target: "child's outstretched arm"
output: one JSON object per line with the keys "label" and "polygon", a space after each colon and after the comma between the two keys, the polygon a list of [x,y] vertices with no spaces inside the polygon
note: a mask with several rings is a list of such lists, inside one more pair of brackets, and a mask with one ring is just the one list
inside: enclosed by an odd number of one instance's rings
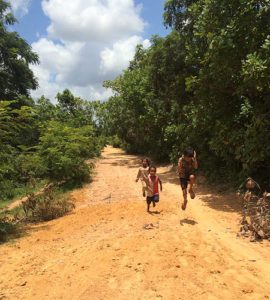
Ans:
{"label": "child's outstretched arm", "polygon": [[162,191],[162,182],[158,177],[158,179],[160,186],[160,191]]}
{"label": "child's outstretched arm", "polygon": [[194,149],[194,168],[197,169],[198,167],[197,159],[196,155],[196,151]]}
{"label": "child's outstretched arm", "polygon": [[180,174],[182,170],[182,162],[180,157],[178,164],[178,173]]}
{"label": "child's outstretched arm", "polygon": [[141,169],[139,169],[137,175],[136,181],[137,183],[141,175]]}
{"label": "child's outstretched arm", "polygon": [[148,189],[152,192],[153,192],[153,186],[151,186],[149,179],[144,179],[146,178],[143,179],[146,184]]}

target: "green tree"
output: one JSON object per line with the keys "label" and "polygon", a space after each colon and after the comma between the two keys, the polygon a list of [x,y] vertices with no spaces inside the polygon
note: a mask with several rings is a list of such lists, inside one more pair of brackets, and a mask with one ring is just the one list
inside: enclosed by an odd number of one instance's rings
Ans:
{"label": "green tree", "polygon": [[20,166],[18,158],[21,152],[25,147],[19,143],[19,137],[23,135],[29,128],[32,121],[35,116],[33,109],[27,106],[23,106],[19,109],[15,109],[11,106],[14,106],[14,101],[0,101],[0,189],[1,191],[0,196],[0,200],[12,197],[15,193],[14,188],[20,185],[25,178],[20,172]]}
{"label": "green tree", "polygon": [[112,82],[105,82],[105,86],[112,88],[116,95],[109,100],[107,119],[112,121],[109,127],[111,130],[111,134],[117,134],[126,144],[127,149],[141,153],[147,153],[157,159],[163,159],[167,160],[171,155],[172,151],[178,152],[178,148],[177,141],[181,138],[178,136],[179,130],[179,124],[183,121],[184,115],[182,111],[184,105],[189,103],[190,95],[185,89],[185,79],[191,72],[185,62],[186,52],[185,46],[180,35],[175,30],[165,38],[157,36],[153,36],[151,40],[151,46],[147,50],[138,45],[134,58],[130,63],[129,68],[120,76]]}
{"label": "green tree", "polygon": [[270,23],[270,8],[268,0],[256,2],[248,0],[242,1],[228,0],[230,1],[167,1],[165,5],[164,22],[168,25],[177,29],[184,39],[187,51],[186,62],[192,66],[195,72],[186,78],[187,88],[194,93],[193,104],[193,110],[189,110],[193,117],[193,131],[203,129],[204,143],[200,143],[204,148],[204,152],[217,157],[220,165],[227,170],[242,172],[242,174],[259,176],[267,178],[270,174],[269,162],[270,160],[268,144],[262,147],[263,141],[269,139],[270,95],[269,85],[270,77],[269,67],[270,61],[269,43]]}
{"label": "green tree", "polygon": [[7,12],[10,7],[9,3],[3,0],[0,0],[0,100],[12,100],[16,99],[21,95],[29,95],[29,89],[36,89],[38,85],[36,78],[34,76],[32,71],[29,67],[30,64],[38,64],[38,56],[31,49],[31,48],[23,38],[19,37],[19,33],[10,31],[6,28],[12,25],[17,21],[10,12]]}
{"label": "green tree", "polygon": [[173,162],[186,146],[190,145],[198,150],[201,168],[212,177],[219,175],[227,179],[232,177],[241,180],[246,176],[254,176],[262,181],[270,177],[270,144],[264,142],[270,138],[270,90],[270,67],[269,35],[270,31],[270,11],[269,0],[259,1],[246,0],[242,1],[230,0],[167,0],[164,6],[164,23],[174,30],[164,38],[153,36],[151,40],[151,46],[145,50],[139,44],[129,67],[121,76],[110,82],[105,82],[105,86],[112,88],[115,94],[105,107],[106,125],[110,134],[117,134],[124,142],[124,146],[129,150],[151,155],[158,159],[165,159],[169,157]]}
{"label": "green tree", "polygon": [[92,125],[94,124],[93,120],[95,107],[93,103],[74,96],[67,88],[62,93],[58,93],[56,97],[58,101],[58,105],[56,105],[57,111],[57,118],[63,122],[67,122],[71,125],[77,127],[79,126]]}
{"label": "green tree", "polygon": [[39,144],[35,147],[37,151],[33,154],[29,154],[25,164],[26,168],[30,169],[33,173],[42,178],[47,178],[53,181],[59,182],[63,180],[77,180],[82,181],[87,179],[92,165],[86,163],[86,159],[92,158],[98,155],[103,145],[100,146],[93,127],[91,126],[86,126],[79,128],[73,128],[64,123],[53,120],[50,121],[40,137]]}

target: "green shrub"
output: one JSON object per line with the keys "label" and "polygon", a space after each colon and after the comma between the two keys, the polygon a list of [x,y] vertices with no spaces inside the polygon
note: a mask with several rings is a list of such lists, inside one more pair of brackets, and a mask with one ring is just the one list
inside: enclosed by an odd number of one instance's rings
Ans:
{"label": "green shrub", "polygon": [[86,163],[86,159],[92,158],[98,155],[102,148],[92,126],[86,126],[79,128],[73,128],[56,121],[51,121],[40,138],[40,142],[34,154],[29,153],[28,158],[25,162],[26,167],[32,170],[37,177],[46,178],[50,180],[59,182],[63,180],[74,180],[83,181],[87,179],[93,166]]}

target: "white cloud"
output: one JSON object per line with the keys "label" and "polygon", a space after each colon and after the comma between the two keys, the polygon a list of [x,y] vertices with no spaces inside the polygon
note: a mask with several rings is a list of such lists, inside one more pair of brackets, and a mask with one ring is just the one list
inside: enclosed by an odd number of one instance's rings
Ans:
{"label": "white cloud", "polygon": [[45,14],[51,19],[51,23],[47,29],[48,33],[51,38],[72,41],[93,41],[91,40],[107,42],[111,41],[132,35],[139,32],[142,32],[145,24],[139,16],[140,10],[139,6],[135,7],[133,0],[68,0],[64,1],[58,0],[42,0],[42,6]]}
{"label": "white cloud", "polygon": [[143,43],[143,41],[146,45],[148,40],[142,41],[142,38],[138,36],[133,36],[128,39],[119,41],[113,44],[112,48],[107,47],[101,51],[101,59],[100,70],[102,74],[112,75],[109,77],[116,76],[120,73],[123,69],[127,67],[127,63],[133,58],[134,54],[134,50],[139,43]]}
{"label": "white cloud", "polygon": [[72,43],[61,45],[62,44],[57,44],[52,41],[45,38],[41,38],[38,42],[32,44],[33,50],[39,54],[41,67],[51,71],[53,73],[64,73],[69,71],[73,66],[77,64],[79,59],[78,54],[83,46],[83,43]]}
{"label": "white cloud", "polygon": [[38,78],[40,88],[36,90],[31,92],[32,97],[37,98],[38,98],[42,95],[44,95],[49,98],[52,102],[56,102],[54,98],[55,98],[56,94],[61,91],[63,87],[62,87],[58,84],[55,82],[53,82],[51,72],[37,65],[31,66],[34,73]]}
{"label": "white cloud", "polygon": [[32,93],[32,97],[38,97],[43,94],[53,100],[57,92],[61,92],[64,88],[68,88],[77,96],[91,100],[105,100],[112,95],[111,91],[103,88],[102,84],[104,80],[111,80],[120,74],[122,70],[128,67],[129,62],[133,57],[137,43],[142,43],[145,47],[149,47],[149,40],[145,40],[139,35],[143,29],[145,24],[140,15],[140,7],[136,7],[133,0],[53,0],[42,0],[42,6],[44,11],[51,21],[50,25],[47,29],[49,35],[45,38],[41,38],[36,42],[32,44],[33,50],[39,55],[40,61],[40,65],[31,67],[38,78],[40,88]]}
{"label": "white cloud", "polygon": [[28,12],[29,7],[31,2],[31,0],[9,0],[9,1],[11,4],[13,12],[20,17],[21,17],[27,14]]}
{"label": "white cloud", "polygon": [[54,74],[38,65],[34,65],[36,66],[32,66],[32,69],[36,75],[39,79],[39,83],[40,87],[38,90],[32,92],[32,97],[38,98],[42,95],[44,95],[48,98],[54,103],[56,103],[55,97],[58,92],[62,92],[67,87],[74,95],[83,99],[92,100],[99,100],[104,101],[108,99],[113,95],[112,91],[109,89],[105,89],[99,84],[88,84],[84,86],[79,86],[71,84],[68,84],[64,82],[54,81]]}

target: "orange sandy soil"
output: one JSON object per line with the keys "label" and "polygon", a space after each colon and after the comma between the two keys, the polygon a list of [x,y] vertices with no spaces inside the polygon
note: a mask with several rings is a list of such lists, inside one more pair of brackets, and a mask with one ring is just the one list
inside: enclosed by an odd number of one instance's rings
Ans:
{"label": "orange sandy soil", "polygon": [[226,196],[212,193],[200,182],[196,187],[197,198],[189,201],[186,212],[181,210],[182,197],[176,174],[170,166],[158,167],[158,173],[164,184],[160,202],[150,215],[146,211],[146,203],[141,194],[141,186],[135,180],[140,161],[138,157],[125,154],[122,150],[106,147],[98,163],[94,181],[82,189],[74,191],[71,195],[75,198],[76,208],[71,214],[53,221],[32,226],[27,230],[27,235],[11,243],[0,245],[0,299],[89,299],[93,300],[108,299],[231,299],[270,299],[270,244],[267,240],[262,243],[250,243],[249,240],[236,237],[241,217],[239,211],[240,207],[232,194]]}

